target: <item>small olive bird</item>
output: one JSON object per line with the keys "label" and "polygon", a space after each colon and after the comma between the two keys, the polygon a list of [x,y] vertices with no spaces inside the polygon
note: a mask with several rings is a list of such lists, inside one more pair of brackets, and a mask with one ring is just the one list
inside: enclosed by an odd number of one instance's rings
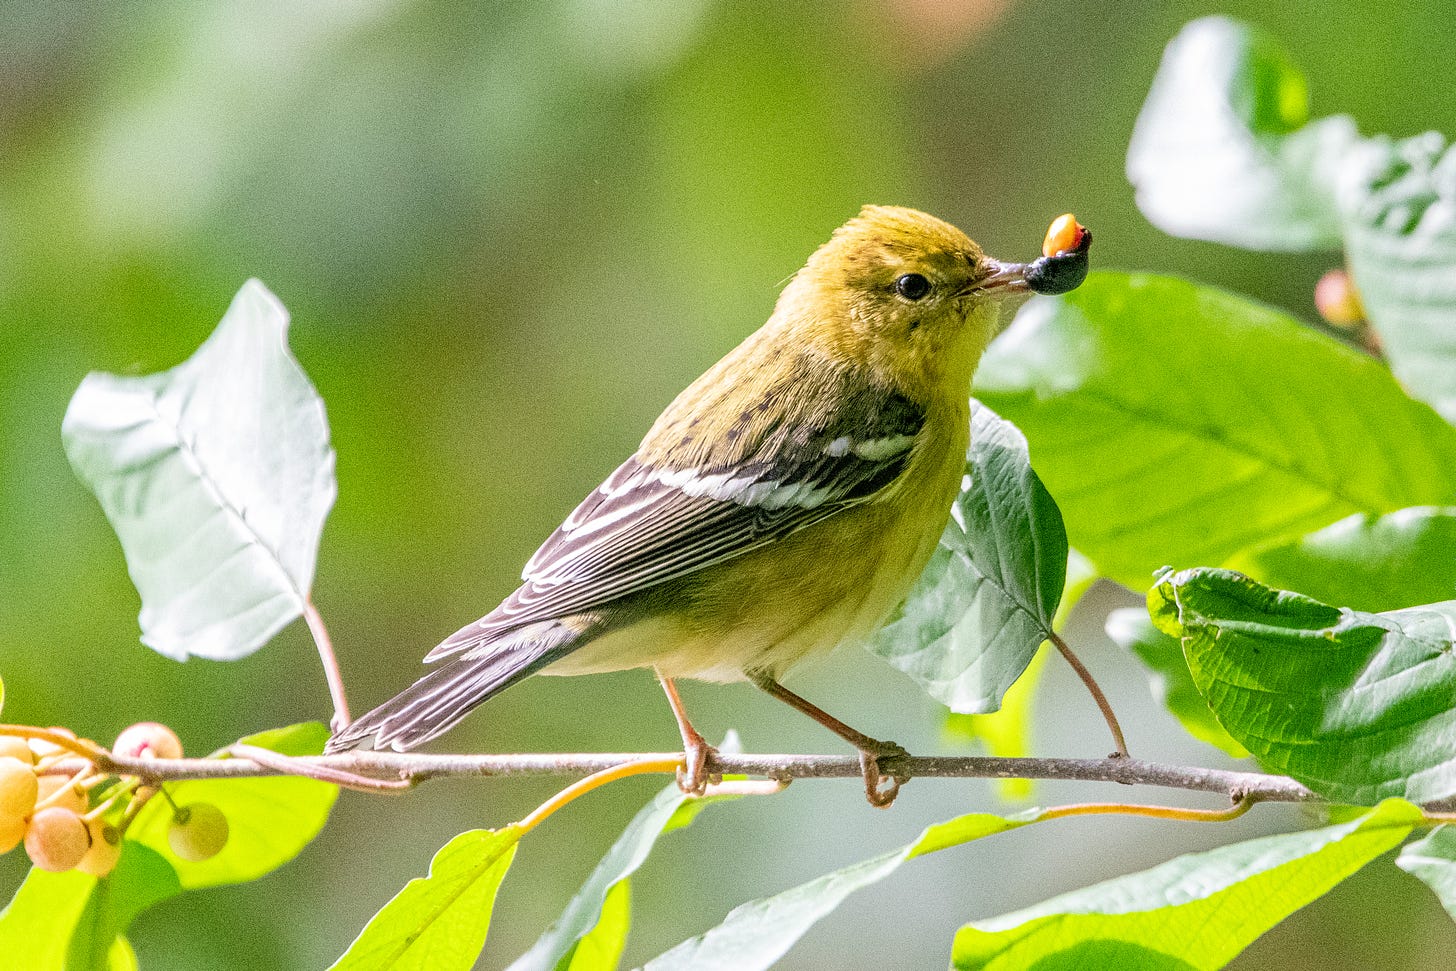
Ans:
{"label": "small olive bird", "polygon": [[676,718],[686,752],[679,782],[686,792],[703,792],[711,750],[686,715],[673,680],[748,681],[827,726],[860,752],[868,801],[888,806],[902,781],[881,777],[877,759],[905,753],[901,747],[862,734],[785,688],[779,680],[797,661],[873,634],[907,594],[937,545],[966,470],[971,375],[997,328],[1001,302],[1011,295],[1071,290],[1085,276],[1090,235],[1077,224],[1071,246],[1025,265],[996,261],[957,228],[919,211],[868,205],[819,248],[784,288],[768,321],[679,395],[657,420],[635,453],[576,509],[525,565],[522,585],[486,616],[451,635],[424,658],[440,666],[336,734],[327,748],[334,753],[372,737],[373,747],[407,751],[447,731],[478,705],[533,673],[574,675],[644,667],[654,669]]}

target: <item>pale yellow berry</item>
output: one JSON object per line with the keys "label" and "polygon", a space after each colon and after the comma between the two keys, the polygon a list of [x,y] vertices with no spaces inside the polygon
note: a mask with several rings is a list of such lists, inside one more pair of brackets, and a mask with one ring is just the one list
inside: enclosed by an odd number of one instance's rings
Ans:
{"label": "pale yellow berry", "polygon": [[31,819],[25,837],[26,851],[35,867],[52,872],[64,872],[75,868],[90,848],[91,840],[87,825],[78,814],[67,808],[50,807],[37,811]]}
{"label": "pale yellow berry", "polygon": [[14,758],[23,762],[28,765],[34,765],[34,756],[27,740],[14,736],[0,735],[0,758]]}
{"label": "pale yellow berry", "polygon": [[28,821],[22,817],[0,816],[0,854],[6,853],[15,848],[23,839],[28,827]]}
{"label": "pale yellow berry", "polygon": [[1315,306],[1323,319],[1332,326],[1343,329],[1355,329],[1365,321],[1365,313],[1358,293],[1348,273],[1341,269],[1334,269],[1324,274],[1316,284],[1314,295]]}
{"label": "pale yellow berry", "polygon": [[90,804],[86,791],[73,784],[73,777],[65,775],[41,775],[38,780],[38,794],[35,802],[68,809],[77,813],[84,813]]}
{"label": "pale yellow berry", "polygon": [[143,722],[128,727],[118,736],[112,748],[113,754],[122,757],[172,759],[180,758],[183,753],[183,747],[177,735],[167,726],[154,722]]}
{"label": "pale yellow berry", "polygon": [[168,831],[168,842],[174,853],[185,860],[200,862],[211,858],[221,851],[228,841],[229,826],[226,818],[218,808],[209,803],[195,803],[181,808],[176,812]]}
{"label": "pale yellow berry", "polygon": [[76,869],[99,878],[107,876],[115,867],[121,853],[122,845],[122,835],[116,827],[98,817],[89,821],[88,829],[91,842],[88,850],[76,866]]}
{"label": "pale yellow berry", "polygon": [[30,815],[35,805],[39,792],[38,780],[31,765],[11,757],[0,757],[0,817],[10,817],[23,818]]}

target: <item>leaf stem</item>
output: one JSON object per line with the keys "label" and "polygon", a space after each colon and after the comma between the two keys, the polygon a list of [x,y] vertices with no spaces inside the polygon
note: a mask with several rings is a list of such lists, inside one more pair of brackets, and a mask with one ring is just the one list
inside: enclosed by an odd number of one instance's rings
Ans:
{"label": "leaf stem", "polygon": [[1053,630],[1048,638],[1063,656],[1082,681],[1098,706],[1114,740],[1116,757],[1128,758],[1129,754],[1123,734],[1118,721],[1108,700],[1093,676],[1061,636]]}
{"label": "leaf stem", "polygon": [[1255,803],[1245,795],[1227,809],[1216,810],[1120,803],[1081,803],[1048,808],[1035,816],[1037,822],[1054,819],[1085,815],[1115,814],[1132,815],[1174,820],[1204,822],[1222,822],[1237,818],[1247,812]]}
{"label": "leaf stem", "polygon": [[524,833],[528,833],[556,812],[587,793],[611,782],[634,775],[654,773],[675,773],[684,767],[684,758],[650,758],[626,763],[602,770],[576,782],[557,793],[515,825]]}
{"label": "leaf stem", "polygon": [[303,615],[317,648],[322,663],[334,710],[330,725],[335,734],[346,727],[351,721],[346,694],[341,673],[328,631],[320,614],[310,597],[305,600]]}

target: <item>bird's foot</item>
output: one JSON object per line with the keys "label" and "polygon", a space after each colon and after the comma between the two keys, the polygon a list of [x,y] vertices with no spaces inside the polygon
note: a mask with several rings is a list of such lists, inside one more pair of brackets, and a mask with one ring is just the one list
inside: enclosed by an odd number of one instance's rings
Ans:
{"label": "bird's foot", "polygon": [[899,776],[886,777],[881,774],[879,766],[879,758],[890,758],[907,757],[910,753],[896,742],[876,742],[873,748],[866,747],[859,750],[867,800],[872,807],[884,809],[892,805],[907,778]]}
{"label": "bird's foot", "polygon": [[714,780],[707,770],[708,761],[717,755],[716,749],[707,743],[701,735],[694,731],[691,736],[685,736],[684,765],[678,769],[676,777],[679,788],[686,795],[697,797],[704,795],[709,784]]}

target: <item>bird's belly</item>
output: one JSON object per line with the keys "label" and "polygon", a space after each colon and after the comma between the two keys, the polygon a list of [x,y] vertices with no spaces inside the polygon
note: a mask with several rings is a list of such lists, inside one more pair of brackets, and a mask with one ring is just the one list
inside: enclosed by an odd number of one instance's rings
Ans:
{"label": "bird's belly", "polygon": [[664,593],[671,601],[607,632],[541,671],[545,674],[574,675],[653,666],[665,676],[720,681],[742,681],[748,672],[764,672],[776,678],[801,659],[832,650],[836,645],[863,641],[886,620],[922,570],[940,537],[959,478],[959,473],[934,477],[914,500],[891,507],[872,503],[846,511],[773,544],[685,579]]}

